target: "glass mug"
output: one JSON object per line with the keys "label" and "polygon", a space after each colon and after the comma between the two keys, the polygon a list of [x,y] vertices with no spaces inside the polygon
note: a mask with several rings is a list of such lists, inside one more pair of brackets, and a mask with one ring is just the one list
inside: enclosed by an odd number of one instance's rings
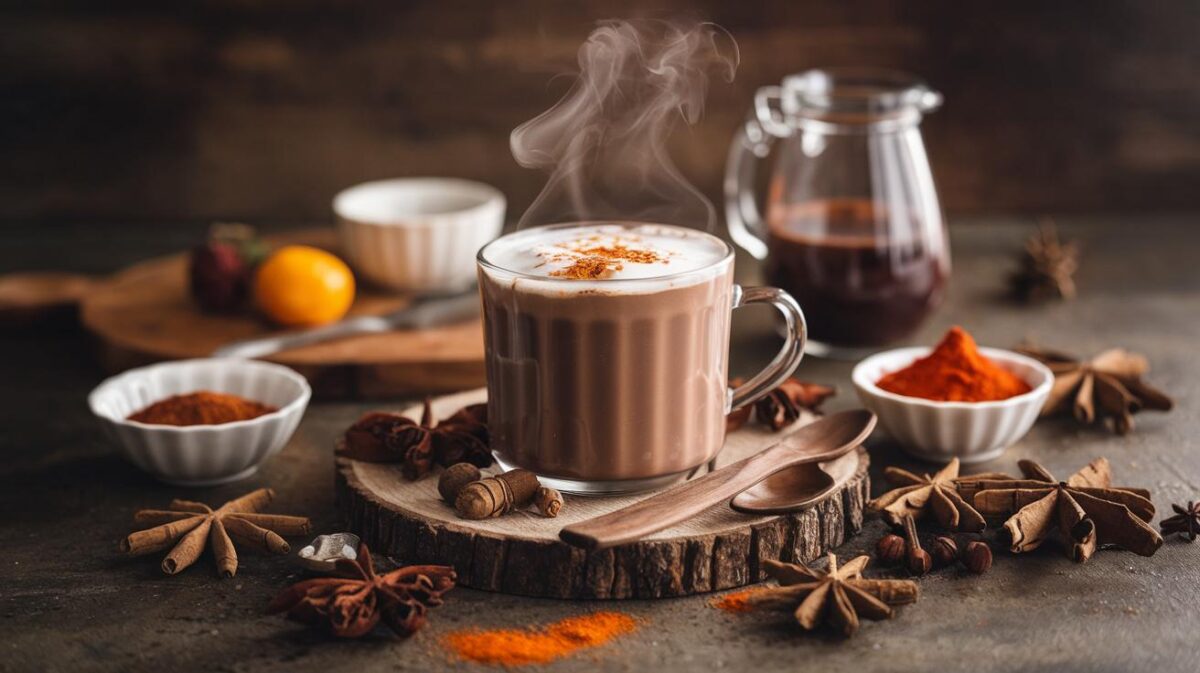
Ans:
{"label": "glass mug", "polygon": [[[780,86],[762,87],[756,94],[753,109],[732,143],[724,186],[728,227],[733,241],[762,261],[767,282],[789,291],[804,307],[809,319],[811,354],[858,358],[874,348],[907,337],[915,331],[942,301],[950,267],[949,243],[919,128],[923,115],[939,107],[942,97],[919,80],[898,72],[855,69],[812,70],[787,77]],[[765,222],[758,211],[754,192],[756,159],[766,157],[778,142],[774,171],[769,178]]]}
{"label": "glass mug", "polygon": [[[758,400],[792,374],[803,354],[806,336],[804,314],[786,291],[763,287],[742,288],[733,282],[733,248],[716,236],[686,228],[660,224],[588,222],[529,228],[502,237],[483,247],[477,257],[484,327],[490,437],[493,453],[502,467],[531,469],[548,485],[575,493],[625,493],[655,488],[678,480],[713,458],[724,444],[726,413]],[[549,241],[594,235],[653,236],[671,246],[678,239],[699,252],[700,266],[650,277],[585,279],[563,278],[517,263],[519,252],[533,250]],[[729,390],[727,373],[732,309],[752,303],[769,303],[778,309],[786,326],[784,347],[764,369],[738,388]]]}

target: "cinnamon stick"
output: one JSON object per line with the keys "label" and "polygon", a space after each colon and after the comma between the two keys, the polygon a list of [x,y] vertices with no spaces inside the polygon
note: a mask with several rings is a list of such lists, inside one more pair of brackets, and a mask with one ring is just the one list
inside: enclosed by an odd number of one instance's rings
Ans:
{"label": "cinnamon stick", "polygon": [[234,500],[228,502],[221,506],[220,511],[225,512],[250,513],[257,512],[266,507],[274,498],[275,494],[273,490],[268,488],[263,488],[251,492]]}
{"label": "cinnamon stick", "polygon": [[185,535],[174,548],[163,560],[161,566],[164,573],[172,575],[194,563],[198,558],[203,550],[211,527],[212,518],[201,518],[201,523]]}
{"label": "cinnamon stick", "polygon": [[213,554],[220,576],[224,578],[231,578],[236,574],[238,562],[236,553],[233,543],[225,529],[223,522],[220,518],[214,518],[210,528],[210,544],[212,548]]}
{"label": "cinnamon stick", "polygon": [[198,513],[211,513],[213,510],[206,504],[193,501],[179,499],[175,499],[170,503],[169,508],[176,511]]}
{"label": "cinnamon stick", "polygon": [[859,580],[855,586],[859,589],[890,605],[901,605],[914,603],[919,598],[919,586],[914,582],[899,582],[884,580],[864,579]]}
{"label": "cinnamon stick", "polygon": [[131,556],[136,556],[156,552],[170,547],[180,538],[200,525],[205,519],[199,516],[192,515],[187,519],[166,523],[149,529],[136,532],[131,534],[121,541],[120,546],[121,551]]}
{"label": "cinnamon stick", "polygon": [[135,523],[153,526],[196,517],[197,513],[165,510],[140,510],[134,514],[134,519]]}
{"label": "cinnamon stick", "polygon": [[225,517],[223,521],[227,533],[242,543],[264,552],[278,554],[287,554],[290,550],[290,546],[281,536],[271,531],[256,525],[238,515]]}
{"label": "cinnamon stick", "polygon": [[225,517],[226,521],[233,519],[242,519],[263,528],[268,528],[283,536],[293,536],[306,535],[311,532],[311,521],[307,517],[273,514],[266,514],[254,512],[239,512]]}

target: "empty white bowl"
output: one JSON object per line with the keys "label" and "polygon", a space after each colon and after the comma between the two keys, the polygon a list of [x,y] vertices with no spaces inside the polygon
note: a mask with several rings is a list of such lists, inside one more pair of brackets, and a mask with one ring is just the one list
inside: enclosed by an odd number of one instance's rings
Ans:
{"label": "empty white bowl", "polygon": [[482,246],[498,236],[503,226],[506,202],[501,191],[483,183],[451,178],[402,178],[360,184],[337,194],[333,203],[342,248],[355,270],[372,283],[395,290],[413,292],[448,292],[468,288],[476,279],[475,254]]}
{"label": "empty white bowl", "polygon": [[[303,377],[287,367],[260,361],[215,358],[167,362],[130,370],[105,380],[91,392],[88,399],[91,410],[133,463],[161,480],[177,485],[204,486],[232,482],[252,475],[263,461],[283,448],[296,429],[311,396],[311,389]],[[126,420],[129,415],[165,398],[204,390],[236,395],[276,407],[277,411],[250,420],[216,425],[172,426],[147,424]]]}
{"label": "empty white bowl", "polygon": [[1032,387],[1030,392],[1003,400],[984,402],[941,402],[899,395],[880,389],[875,383],[884,375],[905,368],[919,358],[929,355],[933,348],[913,347],[887,351],[865,358],[852,371],[852,380],[862,404],[878,415],[880,425],[911,454],[924,460],[945,463],[956,457],[963,463],[975,463],[994,459],[1025,435],[1037,419],[1053,385],[1053,374],[1047,367],[1033,359],[1010,351],[980,347],[980,352],[997,365],[1019,376]]}

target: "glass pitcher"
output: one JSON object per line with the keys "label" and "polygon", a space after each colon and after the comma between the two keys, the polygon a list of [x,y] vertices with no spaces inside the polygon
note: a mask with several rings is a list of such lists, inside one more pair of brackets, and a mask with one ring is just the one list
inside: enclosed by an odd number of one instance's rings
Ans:
{"label": "glass pitcher", "polygon": [[[942,301],[950,266],[949,243],[918,124],[924,114],[938,108],[943,97],[912,76],[888,71],[853,69],[812,70],[787,77],[780,86],[762,87],[755,95],[754,106],[733,142],[724,183],[727,222],[733,241],[764,262],[767,282],[790,292],[804,308],[810,331],[809,352],[817,355],[857,357],[877,347],[910,336]],[[768,184],[765,221],[759,214],[754,191],[756,159],[767,157],[776,141],[780,146]]]}

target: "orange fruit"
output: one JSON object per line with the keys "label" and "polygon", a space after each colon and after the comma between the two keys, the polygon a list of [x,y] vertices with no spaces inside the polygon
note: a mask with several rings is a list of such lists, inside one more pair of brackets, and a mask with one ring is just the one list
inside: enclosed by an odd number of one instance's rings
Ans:
{"label": "orange fruit", "polygon": [[333,322],[343,317],[349,309],[355,296],[355,282],[351,270],[340,258],[326,251],[307,246],[291,245],[278,249],[261,264],[255,276],[254,291],[256,304],[269,319],[281,325],[300,327],[315,326]]}

